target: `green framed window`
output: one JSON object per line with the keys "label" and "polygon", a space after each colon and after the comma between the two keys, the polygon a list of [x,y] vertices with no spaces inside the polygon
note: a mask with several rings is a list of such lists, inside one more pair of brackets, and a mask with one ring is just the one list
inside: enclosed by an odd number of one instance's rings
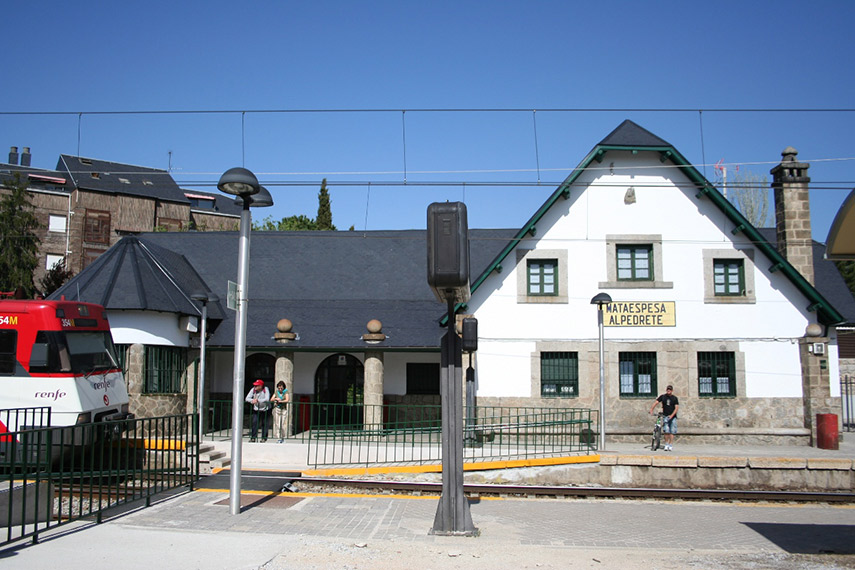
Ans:
{"label": "green framed window", "polygon": [[620,396],[629,398],[634,397],[651,397],[657,394],[657,361],[655,352],[620,352],[619,357],[619,368]]}
{"label": "green framed window", "polygon": [[187,366],[187,353],[185,348],[166,346],[145,346],[145,358],[144,381],[143,387],[144,393],[182,393],[182,379]]}
{"label": "green framed window", "polygon": [[407,363],[406,368],[406,374],[407,394],[426,395],[440,395],[440,363]]}
{"label": "green framed window", "polygon": [[735,369],[735,356],[733,352],[699,352],[697,356],[699,391],[699,397],[736,397]]}
{"label": "green framed window", "polygon": [[745,295],[745,288],[744,267],[743,260],[739,259],[715,259],[713,263],[714,296],[741,296]]}
{"label": "green framed window", "polygon": [[556,259],[536,259],[527,261],[527,293],[531,296],[558,296],[558,263]]}
{"label": "green framed window", "polygon": [[578,397],[578,352],[541,352],[541,396],[545,398],[568,397]]}
{"label": "green framed window", "polygon": [[616,245],[617,275],[618,281],[650,281],[654,280],[653,261],[653,250],[652,245]]}

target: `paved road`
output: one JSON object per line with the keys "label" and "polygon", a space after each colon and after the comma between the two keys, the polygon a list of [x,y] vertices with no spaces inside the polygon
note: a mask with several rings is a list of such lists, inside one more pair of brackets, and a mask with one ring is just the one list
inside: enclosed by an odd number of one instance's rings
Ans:
{"label": "paved road", "polygon": [[749,505],[689,502],[552,499],[485,499],[471,503],[472,520],[481,533],[479,538],[430,536],[437,505],[437,498],[362,497],[244,494],[242,514],[230,516],[227,491],[191,491],[100,524],[75,523],[46,536],[38,546],[20,545],[0,552],[0,564],[5,570],[43,568],[69,570],[113,567],[125,569],[178,568],[263,568],[271,570],[322,568],[446,568],[563,567],[575,560],[578,567],[700,568],[799,567],[786,565],[809,561],[809,567],[855,568],[855,506],[753,504]]}

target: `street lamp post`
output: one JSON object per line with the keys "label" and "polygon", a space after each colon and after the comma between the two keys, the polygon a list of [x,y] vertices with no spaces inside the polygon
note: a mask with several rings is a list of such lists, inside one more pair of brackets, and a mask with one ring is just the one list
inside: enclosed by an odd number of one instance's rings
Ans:
{"label": "street lamp post", "polygon": [[242,459],[243,394],[245,365],[248,293],[249,256],[251,221],[250,206],[269,206],[273,203],[269,193],[259,185],[257,178],[251,171],[241,167],[228,169],[221,177],[218,183],[218,189],[225,193],[237,196],[236,203],[242,205],[240,228],[238,264],[237,301],[237,314],[235,323],[232,428],[230,482],[230,514],[235,515],[240,513],[241,469]]}
{"label": "street lamp post", "polygon": [[200,334],[200,355],[199,376],[198,399],[197,410],[199,415],[198,422],[198,442],[201,446],[202,437],[204,432],[204,397],[206,366],[207,315],[207,306],[209,302],[214,302],[219,301],[217,297],[204,291],[199,291],[191,295],[191,299],[201,303],[202,307]]}
{"label": "street lamp post", "polygon": [[599,450],[602,451],[606,449],[605,424],[605,380],[604,357],[604,335],[603,312],[603,306],[612,302],[611,297],[606,293],[600,293],[591,299],[591,304],[596,304],[598,311],[599,352],[599,390],[600,402],[599,425]]}

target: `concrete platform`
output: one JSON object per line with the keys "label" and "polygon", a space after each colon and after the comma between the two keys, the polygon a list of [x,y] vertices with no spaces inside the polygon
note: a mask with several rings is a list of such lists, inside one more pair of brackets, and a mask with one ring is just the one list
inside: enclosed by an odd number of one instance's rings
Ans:
{"label": "concrete platform", "polygon": [[[855,434],[845,434],[836,451],[803,446],[680,445],[678,437],[673,451],[658,450],[654,453],[643,443],[608,443],[606,449],[598,453],[576,454],[552,465],[515,468],[503,461],[482,463],[477,470],[466,470],[465,479],[472,482],[515,482],[532,484],[587,485],[635,487],[664,487],[791,490],[849,492],[855,491]],[[384,466],[377,468],[353,467],[346,469],[325,469],[309,464],[309,445],[293,439],[280,444],[273,440],[262,443],[250,443],[245,439],[242,448],[242,470],[299,471],[311,475],[362,476],[387,476],[400,480],[411,478],[428,479],[439,476],[436,468],[415,469],[411,466]],[[212,442],[216,450],[230,451],[230,441]]]}

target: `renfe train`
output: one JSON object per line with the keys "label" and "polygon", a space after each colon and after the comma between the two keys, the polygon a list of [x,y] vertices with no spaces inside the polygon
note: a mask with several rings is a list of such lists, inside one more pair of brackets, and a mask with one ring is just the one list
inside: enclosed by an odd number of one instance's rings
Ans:
{"label": "renfe train", "polygon": [[[128,393],[117,357],[104,307],[95,304],[62,300],[0,300],[0,410],[23,408],[50,407],[50,427],[63,427],[112,420],[130,419]],[[34,426],[0,425],[0,431],[16,431]],[[9,415],[9,423],[13,422],[20,415]]]}

